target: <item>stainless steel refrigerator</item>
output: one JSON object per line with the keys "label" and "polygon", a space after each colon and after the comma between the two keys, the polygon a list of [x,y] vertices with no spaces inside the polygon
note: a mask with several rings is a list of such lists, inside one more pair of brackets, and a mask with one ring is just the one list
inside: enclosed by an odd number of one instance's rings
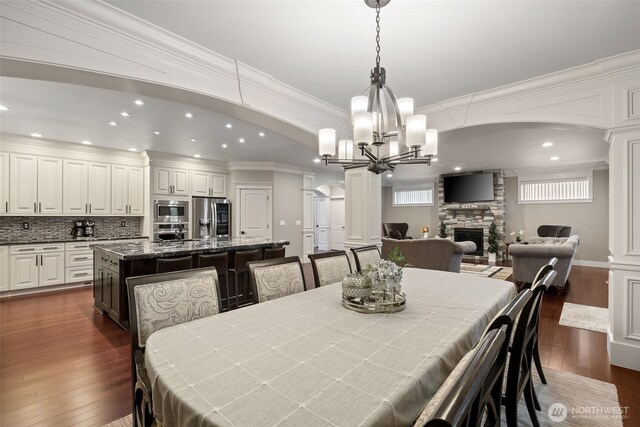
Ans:
{"label": "stainless steel refrigerator", "polygon": [[228,200],[220,198],[192,197],[192,234],[193,238],[208,238],[212,237],[225,238],[229,238],[231,231],[231,204]]}

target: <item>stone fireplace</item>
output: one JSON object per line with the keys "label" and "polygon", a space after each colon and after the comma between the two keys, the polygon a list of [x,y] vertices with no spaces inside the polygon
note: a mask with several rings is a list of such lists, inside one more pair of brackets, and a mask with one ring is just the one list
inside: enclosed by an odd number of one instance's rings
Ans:
{"label": "stone fireplace", "polygon": [[[481,232],[481,236],[477,237],[478,241],[468,238],[461,238],[461,240],[471,240],[475,242],[478,250],[470,255],[475,256],[488,257],[487,246],[488,231],[491,224],[495,221],[497,228],[497,260],[503,260],[505,249],[504,241],[505,233],[505,211],[504,188],[504,171],[500,170],[489,170],[475,171],[470,173],[493,173],[494,179],[494,200],[486,202],[462,203],[445,203],[442,175],[438,180],[439,223],[445,223],[447,236],[455,241],[458,240],[455,235],[456,229],[475,229],[476,236]],[[453,175],[462,175],[458,173]]]}

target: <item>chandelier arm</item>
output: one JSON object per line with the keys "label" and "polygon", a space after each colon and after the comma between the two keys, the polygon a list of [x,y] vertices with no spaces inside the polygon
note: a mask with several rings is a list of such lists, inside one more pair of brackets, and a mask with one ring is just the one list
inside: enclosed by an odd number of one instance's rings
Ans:
{"label": "chandelier arm", "polygon": [[329,164],[368,164],[370,160],[361,160],[341,159],[328,159],[327,162]]}
{"label": "chandelier arm", "polygon": [[375,162],[379,160],[368,148],[365,147],[367,146],[361,146],[361,149],[362,155],[366,156],[370,161],[374,161]]}
{"label": "chandelier arm", "polygon": [[372,113],[373,109],[374,103],[377,86],[377,84],[376,83],[372,83],[369,88],[368,100],[368,104],[367,111]]}
{"label": "chandelier arm", "polygon": [[378,96],[379,104],[380,108],[379,109],[381,117],[380,116],[381,126],[379,123],[379,135],[382,135],[385,129],[389,129],[388,122],[387,114],[387,110],[384,95],[384,89],[387,85],[383,85],[378,88]]}
{"label": "chandelier arm", "polygon": [[[393,107],[395,111],[396,119],[396,125],[400,130],[402,127],[402,123],[400,111],[399,106],[398,108],[397,98],[394,93],[389,86],[385,85],[384,87],[388,94],[392,102]],[[400,132],[398,136],[400,136]]]}
{"label": "chandelier arm", "polygon": [[385,162],[400,161],[404,160],[405,159],[415,159],[415,150],[414,150],[407,152],[398,154],[398,155],[391,156],[380,159],[381,160]]}
{"label": "chandelier arm", "polygon": [[402,165],[409,164],[425,164],[430,165],[431,163],[431,157],[425,157],[421,159],[413,159],[405,160],[398,164],[404,164]]}

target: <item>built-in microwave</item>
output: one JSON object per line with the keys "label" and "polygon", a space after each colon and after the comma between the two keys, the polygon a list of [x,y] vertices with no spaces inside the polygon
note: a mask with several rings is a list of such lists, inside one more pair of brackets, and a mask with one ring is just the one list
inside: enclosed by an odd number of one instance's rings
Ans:
{"label": "built-in microwave", "polygon": [[164,200],[154,200],[154,223],[165,223],[178,222],[189,223],[189,206],[188,201]]}

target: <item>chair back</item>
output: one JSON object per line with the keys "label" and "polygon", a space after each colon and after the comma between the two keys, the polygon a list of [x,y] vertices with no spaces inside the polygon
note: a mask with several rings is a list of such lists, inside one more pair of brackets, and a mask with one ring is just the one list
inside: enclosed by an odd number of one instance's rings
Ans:
{"label": "chair back", "polygon": [[353,253],[356,265],[356,270],[360,272],[381,259],[380,251],[376,245],[370,245],[357,248],[351,248],[352,253]]}
{"label": "chair back", "polygon": [[167,327],[214,315],[221,311],[221,300],[217,273],[214,267],[126,278],[126,282],[128,290],[130,331],[132,340],[131,344],[133,350],[144,348],[148,337],[154,332]]}
{"label": "chair back", "polygon": [[193,261],[192,256],[183,256],[185,257],[167,258],[158,258],[156,262],[156,273],[163,273],[175,271],[186,270],[191,269]]}
{"label": "chair back", "polygon": [[537,228],[537,233],[539,237],[570,237],[571,228],[570,226],[556,225],[542,225]]}
{"label": "chair back", "polygon": [[527,303],[533,298],[533,292],[529,289],[525,289],[518,294],[515,298],[496,315],[485,330],[483,336],[495,329],[504,329],[505,333],[508,337],[511,337],[513,332],[513,328]]}
{"label": "chair back", "polygon": [[405,239],[409,228],[409,225],[406,223],[383,223],[383,236],[395,239]]}
{"label": "chair back", "polygon": [[505,362],[500,359],[501,350],[508,339],[504,331],[500,329],[494,329],[485,335],[453,379],[445,383],[432,399],[428,406],[415,424],[415,426],[467,426],[494,425],[500,421],[500,392],[496,395],[495,391],[501,388],[502,371],[499,366]]}
{"label": "chair back", "polygon": [[235,252],[235,261],[234,268],[235,274],[243,273],[248,271],[247,262],[258,261],[260,257],[260,252],[259,248],[254,250],[238,251]]}
{"label": "chair back", "polygon": [[264,260],[272,259],[281,258],[285,257],[285,247],[281,247],[277,248],[265,248],[264,251]]}
{"label": "chair back", "polygon": [[548,263],[544,265],[539,269],[534,278],[532,282],[532,287],[535,287],[538,282],[543,278],[544,278],[549,271],[553,270],[558,261],[558,258],[554,257],[552,257],[548,262]]}
{"label": "chair back", "polygon": [[248,266],[253,293],[253,297],[254,303],[260,303],[305,291],[306,285],[301,263],[299,257],[295,256],[262,261],[249,262]]}
{"label": "chair back", "polygon": [[351,266],[348,255],[345,251],[333,251],[325,253],[308,255],[311,262],[315,286],[319,287],[342,281],[345,276],[352,272]]}

